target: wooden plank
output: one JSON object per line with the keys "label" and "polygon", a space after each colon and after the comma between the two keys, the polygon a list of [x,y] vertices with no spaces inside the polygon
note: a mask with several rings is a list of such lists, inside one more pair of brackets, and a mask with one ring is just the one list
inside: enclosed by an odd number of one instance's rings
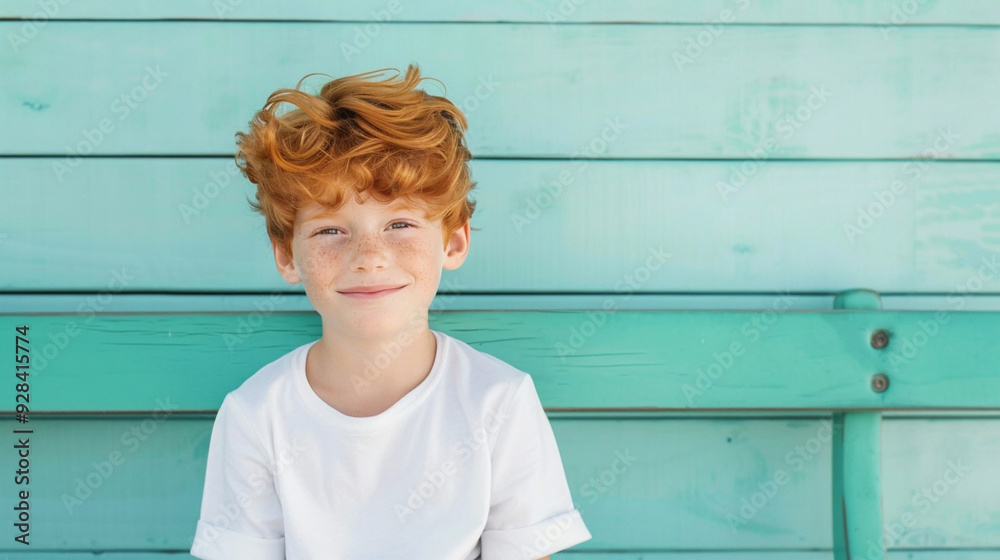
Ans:
{"label": "wooden plank", "polygon": [[[828,435],[832,440],[832,492],[833,548],[835,560],[847,560],[862,558],[873,560],[885,560],[887,547],[883,540],[882,489],[881,478],[882,416],[881,411],[864,412],[834,413],[832,419],[832,433]],[[839,310],[852,309],[879,310],[881,306],[879,295],[871,290],[849,290],[838,294],[834,302],[834,308]],[[872,346],[882,350],[886,344],[876,343],[873,335]],[[885,386],[875,387],[873,380],[873,388],[878,391],[887,390]]]}
{"label": "wooden plank", "polygon": [[[704,28],[687,25],[549,25],[437,23],[384,24],[371,36],[357,37],[357,23],[268,22],[266,34],[252,22],[50,22],[29,41],[0,57],[0,74],[15,77],[0,105],[0,119],[12,130],[46,130],[46,134],[0,136],[0,154],[43,155],[72,159],[77,155],[228,155],[234,151],[234,136],[275,89],[293,87],[305,75],[319,71],[338,76],[421,61],[423,72],[444,82],[447,92],[434,82],[425,84],[430,93],[444,93],[469,115],[469,145],[476,157],[723,158],[922,158],[938,143],[938,157],[995,160],[1000,152],[1000,113],[980,110],[994,103],[992,76],[1000,75],[1000,31],[993,27],[900,26],[887,36],[877,27],[836,26],[732,26],[701,48],[695,41]],[[19,33],[22,22],[0,22],[0,36]],[[244,65],[248,55],[254,58],[254,72],[219,72]],[[325,78],[315,75],[303,87],[313,92]],[[558,71],[549,67],[548,60],[560,60]]]}
{"label": "wooden plank", "polygon": [[[511,310],[580,310],[600,308],[607,295],[595,294],[533,294],[499,295],[451,294],[445,292],[450,285],[443,283],[440,291],[429,307],[430,311]],[[106,299],[101,312],[251,312],[255,310],[254,303],[261,296],[248,294],[156,295],[123,292]],[[620,298],[617,302],[620,309],[643,310],[715,309],[722,310],[759,309],[770,305],[775,295],[745,294],[724,295],[698,294],[656,295],[646,294],[633,294],[628,298]],[[0,294],[0,309],[5,313],[24,315],[39,313],[74,314],[81,302],[85,303],[92,294]],[[314,307],[304,293],[281,293],[285,298],[275,302],[275,311],[313,311]],[[829,309],[833,296],[797,294],[791,304],[792,309]],[[967,308],[971,310],[1000,310],[1000,298],[985,296],[969,297]],[[944,298],[938,296],[937,300],[943,310]]]}
{"label": "wooden plank", "polygon": [[[787,311],[778,297],[770,308],[754,312],[658,312],[599,310],[567,312],[432,312],[431,326],[534,375],[540,398],[551,409],[691,410],[696,409],[834,409],[843,410],[981,408],[1000,409],[1000,377],[982,353],[994,343],[1000,317],[994,312]],[[224,395],[267,363],[322,334],[317,313],[272,313],[264,296],[258,312],[225,314],[123,314],[0,316],[0,330],[13,338],[14,327],[27,324],[35,359],[31,380],[33,412],[155,410],[158,399],[170,398],[177,410],[216,410]],[[889,345],[884,350],[873,350],[868,339],[877,328],[891,332]],[[879,394],[871,390],[871,377],[879,371],[890,378],[890,389]],[[0,389],[4,407],[13,406],[12,384]],[[0,353],[1,363],[13,363],[12,345]]]}
{"label": "wooden plank", "polygon": [[[788,551],[759,552],[749,551],[716,553],[712,552],[693,552],[689,553],[655,552],[651,553],[643,552],[595,552],[575,551],[552,555],[553,560],[622,560],[772,560],[833,560],[833,554],[828,551]],[[887,560],[995,560],[998,550],[965,551],[961,550],[918,550],[914,551],[890,551]]]}
{"label": "wooden plank", "polygon": [[[833,557],[828,552],[820,551],[739,551],[719,553],[707,552],[682,553],[664,552],[576,552],[559,552],[551,556],[554,560],[829,560]],[[194,558],[182,552],[144,553],[34,553],[14,552],[7,555],[8,560],[36,560],[40,559],[67,560],[190,560]],[[924,551],[889,553],[889,560],[994,560],[999,550],[973,551],[947,551]]]}
{"label": "wooden plank", "polygon": [[[446,293],[444,284],[441,291],[431,303],[430,311],[519,310],[582,310],[599,308],[608,295],[546,294],[484,295]],[[208,294],[196,295],[168,295],[120,293],[105,299],[100,311],[113,313],[126,312],[251,312],[255,310],[254,303],[260,296],[247,294],[223,295]],[[616,300],[619,309],[663,311],[690,310],[751,310],[765,308],[773,301],[774,295],[748,294],[713,295],[709,294],[633,294]],[[82,302],[86,306],[90,294],[0,294],[0,309],[5,313],[20,315],[43,313],[73,314]],[[954,311],[954,305],[948,302],[948,295],[882,295],[885,309],[893,311]],[[794,294],[791,310],[828,310],[834,295]],[[1000,311],[1000,297],[989,295],[966,295],[962,300],[962,311]],[[304,293],[283,293],[284,299],[274,303],[277,311],[313,311],[313,306]]]}
{"label": "wooden plank", "polygon": [[1000,430],[994,425],[966,419],[916,419],[903,422],[886,419],[883,424],[883,480],[885,540],[890,549],[904,549],[915,550],[942,547],[963,547],[974,541],[976,547],[1000,546],[1000,534],[995,530],[998,498],[992,494],[1000,488],[996,481],[997,459],[988,458],[992,450],[1000,449]]}
{"label": "wooden plank", "polygon": [[[713,419],[681,420],[552,418],[552,424],[566,468],[570,490],[595,538],[580,550],[704,554],[708,558],[725,553],[795,554],[810,551],[832,560],[830,512],[832,445],[823,435],[823,419]],[[145,551],[182,550],[191,540],[200,502],[212,417],[174,415],[142,425],[151,415],[32,419],[31,484],[34,550],[69,551],[100,550],[139,554]],[[887,526],[893,531],[889,549],[919,556],[920,548],[935,548],[938,560],[951,560],[1000,549],[1000,532],[993,521],[1000,512],[1000,487],[995,482],[995,464],[1000,458],[1000,420],[908,420],[886,419],[882,447],[887,477],[885,497]],[[948,461],[960,460],[970,470],[927,510],[913,506],[912,497],[945,476]],[[788,480],[762,505],[755,496],[782,471]],[[0,505],[11,512],[14,486],[11,476],[0,481]],[[4,524],[2,554],[22,551],[13,546],[11,524]],[[116,450],[123,458],[107,476],[102,475],[101,464]],[[635,458],[622,473],[611,473],[618,452]],[[913,521],[903,525],[899,513],[912,512]],[[14,422],[5,417],[0,423],[9,434]]]}
{"label": "wooden plank", "polygon": [[[442,294],[604,292],[626,306],[633,294],[693,292],[714,294],[719,307],[744,292],[831,292],[847,286],[869,286],[900,293],[938,292],[948,310],[966,309],[968,297],[1000,292],[1000,165],[995,163],[831,162],[770,162],[733,193],[718,186],[739,169],[739,162],[693,161],[593,161],[582,169],[570,161],[473,161],[477,207],[470,256],[459,270],[443,272]],[[58,179],[53,170],[54,158],[0,158],[0,174],[13,184],[32,184],[32,189],[11,189],[0,209],[0,290],[126,292],[151,290],[238,293],[302,290],[285,282],[277,272],[261,218],[248,209],[255,189],[225,158],[91,158]],[[547,193],[565,170],[572,181],[554,199]],[[607,216],[630,216],[625,224],[611,225]],[[89,307],[88,296],[79,296],[79,304]]]}
{"label": "wooden plank", "polygon": [[[824,551],[738,551],[718,553],[712,552],[702,552],[686,553],[634,551],[630,552],[579,552],[574,551],[557,553],[552,556],[553,560],[831,560],[831,554]],[[182,552],[140,553],[129,552],[125,553],[51,553],[14,552],[7,555],[8,560],[36,560],[40,559],[69,560],[193,560],[193,557]],[[889,553],[889,560],[993,560],[1000,549],[979,551],[958,551],[954,550],[936,551],[894,552]]]}
{"label": "wooden plank", "polygon": [[836,560],[848,560],[855,558],[886,559],[886,549],[883,539],[881,475],[881,440],[882,420],[880,412],[834,413],[833,424],[834,431],[832,489],[834,554]]}
{"label": "wooden plank", "polygon": [[33,0],[6,0],[0,16],[29,19],[41,12],[50,19],[177,19],[371,21],[411,22],[416,21],[494,22],[501,21],[559,23],[596,22],[690,23],[738,23],[880,24],[886,25],[957,24],[983,25],[1000,23],[1000,12],[996,5],[975,0],[953,0],[943,3],[920,0],[890,3],[868,0],[846,3],[833,0],[819,0],[806,4],[792,0],[691,0],[666,2],[651,0],[630,0],[612,3],[569,2],[557,0],[508,0],[499,4],[483,2],[479,0],[458,0],[453,2],[414,4],[384,0],[363,0],[347,3],[332,3],[319,0],[301,0],[278,7],[264,0],[222,0],[215,2],[189,0],[130,2],[123,5],[110,0],[92,0],[82,6],[72,2],[52,4],[48,11]]}

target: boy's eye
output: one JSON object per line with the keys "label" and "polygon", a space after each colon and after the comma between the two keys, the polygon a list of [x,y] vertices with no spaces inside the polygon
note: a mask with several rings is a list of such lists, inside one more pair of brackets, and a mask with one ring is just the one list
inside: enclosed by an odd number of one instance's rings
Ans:
{"label": "boy's eye", "polygon": [[[398,225],[402,225],[409,229],[412,225],[408,223],[404,222],[395,222],[389,227],[392,229],[402,229],[400,228],[393,228],[392,226]],[[339,228],[327,228],[319,231],[317,234],[325,234],[329,232],[335,231],[340,232]]]}

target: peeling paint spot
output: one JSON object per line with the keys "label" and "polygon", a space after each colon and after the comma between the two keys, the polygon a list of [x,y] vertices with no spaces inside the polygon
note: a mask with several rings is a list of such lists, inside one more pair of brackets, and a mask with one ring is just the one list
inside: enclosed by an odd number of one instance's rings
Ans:
{"label": "peeling paint spot", "polygon": [[47,109],[51,106],[46,103],[35,102],[29,101],[24,101],[23,105],[34,111],[39,112]]}

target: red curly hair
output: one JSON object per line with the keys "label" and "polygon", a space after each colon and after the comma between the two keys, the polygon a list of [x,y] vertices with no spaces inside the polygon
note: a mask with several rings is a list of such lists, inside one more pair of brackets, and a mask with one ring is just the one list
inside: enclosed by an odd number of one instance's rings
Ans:
{"label": "red curly hair", "polygon": [[[472,157],[463,137],[467,124],[464,114],[449,100],[414,89],[422,79],[417,66],[410,63],[402,80],[369,81],[365,78],[391,69],[382,69],[335,79],[324,84],[317,96],[299,90],[308,73],[293,89],[280,89],[271,94],[262,109],[251,119],[249,133],[237,132],[236,164],[249,181],[257,185],[256,202],[247,199],[254,211],[264,216],[270,241],[292,255],[293,226],[297,210],[313,200],[336,211],[352,190],[359,205],[366,194],[384,203],[402,197],[425,209],[429,220],[442,219],[445,246],[449,237],[471,218],[476,203],[466,197],[475,186],[467,163]],[[298,107],[279,116],[275,111],[283,101]]]}

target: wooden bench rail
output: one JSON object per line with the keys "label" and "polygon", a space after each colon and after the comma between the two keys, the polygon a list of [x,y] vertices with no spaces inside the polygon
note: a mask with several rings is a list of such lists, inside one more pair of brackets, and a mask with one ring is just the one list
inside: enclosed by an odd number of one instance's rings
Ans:
{"label": "wooden bench rail", "polygon": [[[993,361],[982,359],[983,349],[995,345],[1000,328],[1000,314],[992,312],[906,311],[889,312],[870,309],[790,311],[777,296],[773,308],[756,311],[471,311],[431,313],[431,327],[452,335],[531,374],[547,410],[799,410],[1000,409],[1000,379]],[[13,333],[17,325],[28,325],[33,357],[31,412],[149,412],[168,397],[176,411],[214,412],[225,395],[267,362],[321,335],[319,316],[314,313],[261,313],[114,314],[80,315],[0,315],[0,332]],[[1,412],[11,414],[14,387],[7,383]],[[13,348],[9,343],[0,354],[0,359],[11,364]],[[879,373],[889,385],[881,392],[872,387]],[[885,348],[872,347],[880,332],[886,334]]]}
{"label": "wooden bench rail", "polygon": [[[833,533],[833,547],[835,560],[865,559],[870,560],[885,560],[887,551],[883,539],[883,518],[881,472],[881,446],[882,416],[880,411],[863,412],[835,412],[833,416],[832,481]],[[838,294],[834,301],[834,309],[881,309],[878,293],[865,290],[853,290]],[[884,349],[889,345],[887,333],[876,331],[871,340],[873,348]],[[885,392],[889,389],[888,376],[874,378],[872,390]]]}
{"label": "wooden bench rail", "polygon": [[[1000,408],[1000,378],[991,362],[981,358],[1000,333],[1000,314],[991,312],[882,311],[878,295],[866,289],[840,293],[830,311],[795,311],[777,296],[771,308],[752,311],[459,311],[431,313],[431,326],[531,373],[547,411],[752,411],[832,411],[832,542],[836,560],[886,558],[882,527],[881,446],[882,410],[963,410]],[[169,406],[171,413],[212,413],[225,395],[265,363],[321,335],[319,317],[314,313],[278,313],[264,309],[254,313],[145,313],[0,315],[0,328],[9,333],[26,324],[32,360],[30,413],[75,415],[145,413]],[[0,359],[13,363],[13,349],[8,345]]]}

